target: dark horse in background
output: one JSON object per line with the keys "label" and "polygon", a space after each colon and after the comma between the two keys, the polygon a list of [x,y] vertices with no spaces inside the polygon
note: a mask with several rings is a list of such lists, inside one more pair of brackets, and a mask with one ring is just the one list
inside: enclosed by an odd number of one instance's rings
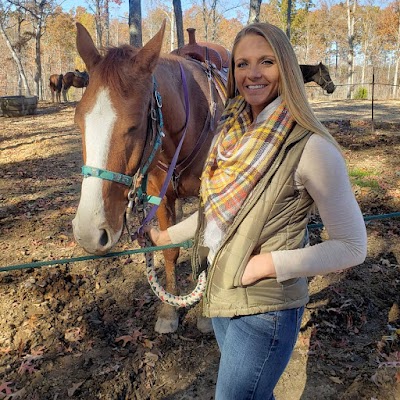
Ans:
{"label": "dark horse in background", "polygon": [[328,68],[320,62],[319,64],[315,65],[301,64],[300,67],[303,75],[304,83],[314,82],[318,84],[324,90],[329,94],[331,94],[335,91],[336,87],[333,82],[330,76]]}
{"label": "dark horse in background", "polygon": [[49,79],[49,84],[51,92],[52,100],[53,104],[54,102],[54,98],[56,95],[56,100],[59,104],[61,101],[61,94],[63,83],[63,74],[57,75],[59,74],[52,74]]}
{"label": "dark horse in background", "polygon": [[[157,210],[157,219],[162,230],[176,223],[175,204],[176,199],[198,196],[202,169],[215,132],[216,124],[223,110],[223,102],[216,88],[209,80],[206,67],[198,61],[174,55],[160,55],[165,29],[165,20],[160,30],[145,46],[139,49],[127,45],[109,49],[104,55],[100,54],[87,30],[77,22],[77,49],[90,75],[90,82],[75,110],[75,120],[82,134],[82,146],[84,171],[94,171],[94,173],[86,173],[82,183],[80,201],[73,223],[74,236],[79,245],[91,254],[104,254],[110,251],[119,240],[123,231],[127,208],[132,191],[135,196],[136,183],[131,185],[131,177],[140,179],[143,168],[147,169],[147,194],[158,197],[167,175],[165,168],[172,163],[184,132],[186,133],[179,155],[174,174],[173,184],[169,181],[166,193]],[[175,267],[180,248],[170,248],[163,251],[165,268],[165,287],[168,293],[178,294]],[[154,329],[159,333],[173,332],[178,328],[179,318],[176,307],[163,303]],[[162,138],[160,147],[153,153],[158,138]],[[116,176],[128,179],[128,183],[114,180]],[[204,331],[200,326],[205,323],[198,318],[198,328]],[[162,119],[159,115],[162,109]]]}
{"label": "dark horse in background", "polygon": [[69,90],[71,86],[78,88],[84,88],[88,86],[89,80],[89,75],[87,71],[80,72],[79,70],[75,70],[74,72],[67,72],[63,77],[63,91],[62,89],[64,101],[68,101],[68,90]]}

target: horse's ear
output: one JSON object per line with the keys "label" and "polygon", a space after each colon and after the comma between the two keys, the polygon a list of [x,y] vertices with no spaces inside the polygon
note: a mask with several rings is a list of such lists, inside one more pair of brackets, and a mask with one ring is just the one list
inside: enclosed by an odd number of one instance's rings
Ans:
{"label": "horse's ear", "polygon": [[161,27],[157,34],[153,38],[149,40],[146,44],[139,52],[135,60],[140,60],[140,62],[143,66],[145,70],[150,70],[151,72],[155,69],[161,50],[165,29],[166,24],[166,20],[164,19]]}
{"label": "horse's ear", "polygon": [[89,71],[101,60],[101,56],[94,44],[94,43],[89,33],[85,27],[77,21],[76,25],[77,29],[77,33],[76,42],[78,52],[81,57],[85,63],[88,71]]}

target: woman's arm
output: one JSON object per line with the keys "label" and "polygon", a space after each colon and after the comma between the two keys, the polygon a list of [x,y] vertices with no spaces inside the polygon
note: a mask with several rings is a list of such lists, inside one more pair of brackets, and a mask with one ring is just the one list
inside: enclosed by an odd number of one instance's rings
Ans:
{"label": "woman's arm", "polygon": [[178,244],[182,242],[190,239],[194,237],[197,228],[198,214],[197,210],[196,212],[177,224],[174,225],[165,230],[162,231],[157,228],[148,226],[145,230],[148,235],[153,243],[158,246],[162,246],[170,244]]}
{"label": "woman's arm", "polygon": [[367,237],[365,225],[360,209],[352,190],[348,175],[345,161],[337,148],[326,139],[314,133],[309,140],[304,150],[296,173],[299,181],[309,193],[314,200],[329,237],[329,239],[316,245],[294,250],[275,251],[271,253],[273,262],[276,272],[277,280],[281,282],[296,277],[305,277],[323,274],[351,267],[362,263],[365,259],[367,251]]}

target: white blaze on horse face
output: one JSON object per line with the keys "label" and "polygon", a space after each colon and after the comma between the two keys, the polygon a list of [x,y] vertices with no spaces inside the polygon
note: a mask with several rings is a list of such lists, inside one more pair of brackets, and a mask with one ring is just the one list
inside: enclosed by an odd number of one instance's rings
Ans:
{"label": "white blaze on horse face", "polygon": [[[106,251],[115,244],[119,237],[121,232],[111,232],[106,219],[102,190],[103,180],[96,177],[85,177],[82,183],[80,203],[73,223],[74,235],[81,246],[91,253],[97,253]],[[112,105],[108,90],[103,88],[98,94],[94,105],[92,109],[85,117],[85,133],[86,165],[102,169],[106,169],[108,154],[113,130],[117,116]],[[103,243],[106,236],[108,238],[107,243]],[[106,230],[107,236],[103,235]]]}
{"label": "white blaze on horse face", "polygon": [[107,158],[109,151],[112,132],[117,117],[109,95],[108,89],[103,89],[99,91],[94,107],[85,117],[85,134],[86,156],[86,163],[87,165],[99,168],[106,169]]}

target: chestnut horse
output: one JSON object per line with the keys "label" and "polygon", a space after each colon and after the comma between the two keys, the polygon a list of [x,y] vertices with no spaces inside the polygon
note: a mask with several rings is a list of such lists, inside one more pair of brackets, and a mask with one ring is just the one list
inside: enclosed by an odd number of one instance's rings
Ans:
{"label": "chestnut horse", "polygon": [[[179,154],[177,167],[179,178],[168,184],[167,190],[157,210],[157,218],[161,229],[165,229],[175,223],[175,199],[198,195],[201,173],[215,130],[213,121],[218,121],[223,109],[223,104],[201,63],[174,55],[160,55],[165,28],[165,20],[160,30],[141,50],[128,45],[108,49],[104,56],[100,54],[88,32],[81,24],[77,23],[77,48],[90,74],[90,81],[76,109],[75,120],[82,133],[84,174],[79,205],[73,223],[74,234],[77,241],[87,252],[94,254],[106,254],[118,241],[123,231],[128,201],[135,185],[131,185],[132,177],[140,176],[143,166],[147,167],[148,195],[159,196],[167,174],[165,167],[171,164],[184,132],[187,132]],[[174,306],[162,304],[155,329],[159,333],[174,332],[178,326],[178,313]],[[164,249],[166,290],[175,295],[178,291],[175,273],[175,266],[180,248]],[[159,139],[162,145],[154,153],[154,147]]]}
{"label": "chestnut horse", "polygon": [[301,64],[300,67],[303,75],[304,83],[314,82],[318,84],[324,90],[329,94],[331,94],[335,91],[336,87],[333,82],[330,76],[328,68],[320,62],[319,64],[315,65]]}
{"label": "chestnut horse", "polygon": [[67,72],[63,77],[63,95],[64,101],[68,101],[68,90],[69,90],[71,86],[78,88],[83,88],[88,86],[89,80],[89,76],[87,72],[85,71],[81,72],[77,70],[74,71],[76,72]]}
{"label": "chestnut horse", "polygon": [[56,74],[51,74],[49,80],[49,86],[51,91],[52,101],[54,104],[54,94],[56,94],[56,100],[59,104],[61,101],[61,94],[63,83],[63,76],[61,73],[60,75]]}

